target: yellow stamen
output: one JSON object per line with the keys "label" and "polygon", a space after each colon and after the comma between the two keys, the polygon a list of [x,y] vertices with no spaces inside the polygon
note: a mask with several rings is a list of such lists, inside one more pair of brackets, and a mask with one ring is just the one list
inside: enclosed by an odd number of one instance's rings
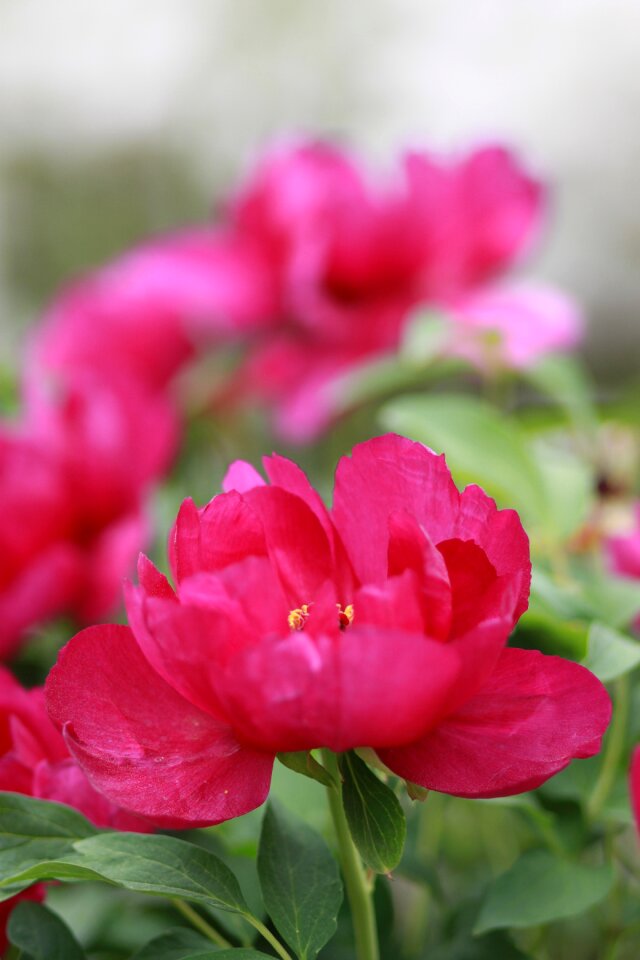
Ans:
{"label": "yellow stamen", "polygon": [[299,631],[302,630],[309,616],[309,605],[304,603],[301,607],[291,610],[287,618],[290,629]]}
{"label": "yellow stamen", "polygon": [[337,604],[338,610],[338,616],[340,629],[344,630],[344,629],[353,623],[354,617],[354,608],[353,604],[348,604],[342,609],[339,604]]}

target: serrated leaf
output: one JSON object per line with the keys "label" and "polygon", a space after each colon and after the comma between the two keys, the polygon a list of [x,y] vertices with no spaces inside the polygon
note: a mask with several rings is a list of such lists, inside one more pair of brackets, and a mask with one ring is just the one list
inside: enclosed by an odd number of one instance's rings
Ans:
{"label": "serrated leaf", "polygon": [[22,901],[14,908],[9,918],[7,932],[9,942],[29,956],[33,960],[85,960],[85,954],[73,935],[61,918],[41,904],[30,901]]}
{"label": "serrated leaf", "polygon": [[613,680],[631,671],[640,664],[640,644],[616,630],[601,623],[594,622],[589,629],[586,655],[582,661],[583,665],[593,672],[601,681],[606,682]]}
{"label": "serrated leaf", "polygon": [[265,906],[277,929],[301,960],[313,960],[336,931],[338,910],[342,901],[343,893],[338,866],[323,838],[303,822],[289,813],[278,803],[269,801],[264,817],[258,854],[258,870]]}
{"label": "serrated leaf", "polygon": [[329,772],[319,763],[315,759],[309,751],[298,751],[296,752],[286,752],[277,754],[277,758],[284,766],[293,771],[316,781],[327,787],[331,787],[335,786],[333,778]]}
{"label": "serrated leaf", "polygon": [[343,780],[343,802],[345,813],[354,842],[365,864],[378,873],[388,873],[397,866],[402,856],[406,835],[406,819],[399,801],[393,791],[375,775],[354,752],[340,755],[339,765]]}
{"label": "serrated leaf", "polygon": [[496,879],[490,886],[480,912],[474,931],[478,934],[501,928],[524,928],[543,924],[582,913],[608,896],[614,880],[613,868],[609,865],[599,866],[587,866],[561,859],[546,851],[536,850],[524,855],[505,873]]}

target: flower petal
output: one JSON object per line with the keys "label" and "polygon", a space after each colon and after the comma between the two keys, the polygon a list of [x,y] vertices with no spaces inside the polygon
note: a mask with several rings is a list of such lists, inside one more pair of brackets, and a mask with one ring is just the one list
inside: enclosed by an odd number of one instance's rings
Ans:
{"label": "flower petal", "polygon": [[128,627],[105,625],[82,630],[61,652],[47,682],[48,709],[53,719],[63,728],[71,754],[78,759],[93,786],[117,804],[164,826],[201,826],[220,822],[252,810],[264,801],[269,787],[273,756],[241,745],[226,724],[195,707],[164,682],[144,658]]}
{"label": "flower petal", "polygon": [[[311,630],[295,631],[285,639],[246,650],[220,678],[220,694],[240,736],[262,749],[276,752],[301,750],[325,745],[338,752],[360,746],[380,747],[410,742],[443,714],[455,687],[459,658],[451,648],[416,634],[364,626],[350,626],[342,633],[313,635]],[[313,610],[309,624],[319,611]]]}
{"label": "flower petal", "polygon": [[391,513],[405,511],[414,516],[435,544],[454,535],[451,530],[452,520],[458,513],[459,496],[444,459],[422,445],[399,436],[389,434],[358,444],[351,455],[340,460],[336,473],[333,513],[334,521],[342,536],[350,558],[361,581],[374,582],[383,580],[387,574],[388,523]]}
{"label": "flower petal", "polygon": [[380,751],[381,760],[396,774],[430,789],[463,797],[495,797],[515,794],[533,789],[564,768],[573,758],[588,757],[598,752],[602,736],[610,720],[611,704],[605,688],[589,671],[577,664],[531,651],[508,649],[503,652],[493,673],[477,694],[431,733],[410,746]]}

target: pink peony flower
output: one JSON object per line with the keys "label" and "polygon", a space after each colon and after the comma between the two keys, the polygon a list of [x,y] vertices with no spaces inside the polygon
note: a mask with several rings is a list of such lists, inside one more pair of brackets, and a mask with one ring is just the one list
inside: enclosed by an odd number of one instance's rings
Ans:
{"label": "pink peony flower", "polygon": [[76,762],[70,755],[63,738],[48,717],[45,707],[43,688],[24,689],[6,668],[0,666],[0,790],[15,792],[67,804],[77,809],[97,826],[148,832],[151,828],[148,823],[114,805],[94,789]]}
{"label": "pink peony flower", "polygon": [[205,228],[168,236],[138,248],[63,291],[50,308],[32,341],[31,365],[38,377],[44,371],[54,372],[64,380],[84,369],[108,380],[127,378],[152,390],[164,389],[175,374],[194,357],[198,346],[213,339],[232,338],[256,326],[272,312],[271,278],[250,240],[232,239]]}
{"label": "pink peony flower", "polygon": [[530,566],[528,540],[514,511],[502,511],[476,486],[457,492],[443,458],[399,436],[386,436],[362,443],[337,468],[333,505],[329,512],[296,464],[276,456],[264,460],[268,485],[248,463],[236,462],[227,475],[224,492],[199,511],[189,499],[181,507],[169,545],[175,590],[144,556],[139,562],[139,586],[126,590],[130,626],[96,626],[79,633],[64,649],[47,682],[48,710],[92,783],[114,802],[166,826],[210,825],[249,811],[265,800],[276,753],[325,747],[338,751],[372,747],[393,772],[425,787],[465,797],[499,797],[532,789],[576,758],[595,754],[610,717],[610,699],[601,683],[580,665],[533,651],[506,648],[507,639],[528,601]]}
{"label": "pink peony flower", "polygon": [[82,622],[93,621],[112,611],[120,596],[123,577],[132,570],[137,554],[149,535],[144,503],[151,482],[164,472],[175,450],[177,428],[174,413],[162,398],[141,392],[133,381],[123,380],[114,386],[85,375],[52,394],[40,384],[29,383],[23,421],[13,430],[0,430],[0,491],[5,509],[0,534],[0,657],[11,654],[28,628],[62,613],[72,613]]}
{"label": "pink peony flower", "polygon": [[453,322],[451,353],[464,358],[486,372],[502,369],[516,369],[529,367],[549,353],[568,351],[576,346],[581,338],[583,326],[582,316],[571,299],[557,291],[546,287],[520,284],[504,284],[475,289],[452,299],[447,306],[447,312]]}
{"label": "pink peony flower", "polygon": [[305,144],[268,155],[240,194],[230,214],[237,233],[261,244],[279,289],[279,322],[253,349],[236,385],[236,393],[264,397],[275,407],[278,432],[300,442],[319,434],[336,414],[338,379],[366,359],[396,351],[412,309],[421,304],[453,310],[456,352],[485,365],[477,330],[497,327],[504,342],[501,364],[523,366],[546,352],[574,344],[581,326],[575,307],[552,290],[483,288],[520,258],[539,231],[544,202],[542,185],[523,171],[509,151],[497,146],[481,147],[462,157],[444,160],[431,154],[411,153],[404,156],[396,179],[382,186],[369,184],[354,161],[327,144]]}
{"label": "pink peony flower", "polygon": [[[609,564],[613,572],[627,578],[640,580],[640,501],[635,506],[635,527],[628,532],[609,537],[605,544],[605,548]],[[636,629],[640,629],[640,589],[639,587],[638,606],[638,616],[635,623]]]}

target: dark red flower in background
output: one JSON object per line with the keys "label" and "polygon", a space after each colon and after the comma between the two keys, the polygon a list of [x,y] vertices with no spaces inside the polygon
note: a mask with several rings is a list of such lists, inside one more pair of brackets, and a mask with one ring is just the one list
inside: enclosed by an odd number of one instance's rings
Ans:
{"label": "dark red flower in background", "polygon": [[324,746],[336,751],[372,747],[393,772],[425,787],[470,798],[500,796],[534,788],[576,758],[595,754],[610,717],[610,700],[601,683],[580,665],[533,651],[506,648],[506,641],[528,602],[530,571],[528,540],[514,511],[500,510],[477,486],[458,493],[442,457],[399,436],[383,436],[360,445],[338,465],[331,512],[294,464],[277,456],[264,460],[269,484],[247,463],[233,464],[223,492],[202,509],[185,500],[169,543],[175,590],[144,556],[139,563],[139,586],[127,590],[130,627],[98,626],[82,631],[64,649],[48,680],[48,709],[92,783],[114,802],[166,825],[210,824],[242,814],[266,799],[275,754]]}

